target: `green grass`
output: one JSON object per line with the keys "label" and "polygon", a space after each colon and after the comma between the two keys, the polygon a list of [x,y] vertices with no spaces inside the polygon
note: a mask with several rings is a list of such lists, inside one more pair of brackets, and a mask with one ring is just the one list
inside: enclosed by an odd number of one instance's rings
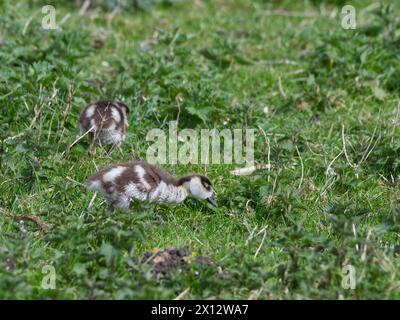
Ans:
{"label": "green grass", "polygon": [[[116,1],[97,1],[101,4],[79,17],[79,8],[68,1],[57,1],[57,22],[70,13],[61,30],[43,30],[41,8],[47,1],[1,1],[0,25],[0,298],[32,299],[51,298],[75,299],[174,298],[187,289],[184,298],[229,299],[398,299],[400,290],[399,253],[400,207],[398,186],[400,173],[399,106],[399,5],[374,5],[372,1],[351,1],[358,11],[357,30],[343,30],[339,17],[328,17],[333,10],[340,12],[343,1],[139,1],[140,11],[128,6],[110,19]],[[168,121],[177,119],[179,113],[179,128],[256,128],[255,158],[258,163],[270,163],[273,168],[242,177],[229,175],[234,165],[166,165],[179,176],[194,171],[208,175],[214,183],[219,206],[214,212],[203,202],[189,200],[178,206],[141,205],[133,212],[108,213],[106,206],[98,196],[89,210],[88,205],[93,195],[81,185],[95,169],[118,161],[145,157],[149,142],[145,142],[146,133],[153,128],[168,130]],[[83,106],[102,98],[120,99],[131,107],[130,134],[121,151],[110,155],[98,147],[92,160],[86,155],[87,141],[82,141],[69,151],[68,146],[79,136],[77,120]],[[139,258],[144,252],[167,247],[188,247],[197,255],[208,255],[215,261],[215,266],[206,268],[192,267],[185,273],[174,273],[159,279],[152,277],[148,266],[132,264],[131,257]],[[56,290],[42,290],[42,267],[48,264],[56,267]],[[350,264],[356,269],[356,290],[342,289],[342,266]],[[46,233],[34,222],[19,223],[17,216],[35,215],[52,227]],[[139,49],[149,38],[156,41],[146,52]],[[264,62],[288,60],[294,63],[269,65]],[[104,44],[100,49],[92,47],[96,39]],[[284,15],[289,11],[300,15]]]}

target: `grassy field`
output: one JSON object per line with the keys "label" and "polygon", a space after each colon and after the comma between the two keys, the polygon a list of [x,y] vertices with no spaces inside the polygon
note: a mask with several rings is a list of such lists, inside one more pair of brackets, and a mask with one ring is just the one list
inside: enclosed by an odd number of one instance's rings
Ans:
{"label": "grassy field", "polygon": [[[400,90],[400,5],[370,1],[227,1],[122,1],[127,4],[117,9],[117,1],[99,1],[80,16],[81,1],[55,1],[58,30],[43,30],[41,8],[51,1],[4,1],[0,4],[0,299],[152,299],[156,298],[213,299],[400,299],[400,207],[398,186],[400,170]],[[189,199],[179,206],[141,204],[133,211],[110,214],[99,195],[89,207],[93,195],[82,184],[96,169],[119,161],[146,157],[148,131],[156,127],[168,131],[168,121],[178,119],[180,128],[255,128],[255,162],[272,165],[270,170],[261,170],[246,176],[234,176],[229,172],[240,165],[165,165],[179,176],[193,171],[208,175],[214,183],[219,207],[214,211],[205,203]],[[87,155],[88,142],[84,139],[73,147],[68,148],[79,135],[77,122],[81,109],[98,99],[118,99],[130,106],[130,133],[120,152],[111,153],[96,147],[93,157]],[[187,270],[174,269],[164,276],[155,278],[150,265],[135,262],[146,252],[154,252],[167,247],[191,249],[191,260],[198,256],[207,256],[215,263],[211,266],[191,264]],[[342,29],[340,14],[343,4],[353,4],[357,13],[357,29]],[[356,276],[356,289],[346,289],[342,284],[345,265],[353,265]],[[55,267],[56,289],[43,289],[42,283],[49,265]]]}

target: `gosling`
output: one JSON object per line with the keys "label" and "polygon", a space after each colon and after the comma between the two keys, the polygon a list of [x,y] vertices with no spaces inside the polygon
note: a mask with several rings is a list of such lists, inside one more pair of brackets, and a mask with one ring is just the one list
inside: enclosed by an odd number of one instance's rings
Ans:
{"label": "gosling", "polygon": [[[110,146],[110,151],[116,147],[119,147],[125,139],[128,131],[128,122],[129,108],[124,104],[120,102],[108,101],[98,101],[87,106],[82,112],[79,119],[79,126],[82,134],[88,134],[89,138],[91,141],[91,147],[93,143],[103,146],[106,145]],[[91,148],[89,150],[91,153]]]}
{"label": "gosling", "polygon": [[217,204],[213,196],[213,191],[212,184],[209,178],[205,176],[197,174],[193,174],[178,178],[173,177],[171,174],[153,165],[143,161],[133,161],[114,165],[99,171],[92,175],[87,181],[87,186],[89,190],[98,191],[103,195],[108,202],[111,211],[115,208],[127,209],[133,199],[137,199],[141,201],[147,201],[155,203],[181,203],[189,196],[199,199],[206,200],[215,208]]}

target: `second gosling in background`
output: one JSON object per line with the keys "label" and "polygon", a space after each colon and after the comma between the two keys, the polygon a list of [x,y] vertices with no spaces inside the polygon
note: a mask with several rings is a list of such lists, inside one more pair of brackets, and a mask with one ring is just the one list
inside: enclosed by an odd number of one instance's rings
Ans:
{"label": "second gosling in background", "polygon": [[79,125],[82,135],[87,133],[92,143],[95,143],[101,146],[109,145],[112,149],[115,147],[119,147],[125,139],[127,134],[129,125],[128,121],[129,109],[124,103],[113,101],[98,101],[87,106],[82,112],[79,119]]}

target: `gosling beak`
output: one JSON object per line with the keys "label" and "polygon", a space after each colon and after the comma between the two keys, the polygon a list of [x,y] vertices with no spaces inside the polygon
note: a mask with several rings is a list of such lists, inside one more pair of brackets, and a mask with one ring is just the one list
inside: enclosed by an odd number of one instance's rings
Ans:
{"label": "gosling beak", "polygon": [[210,196],[212,197],[210,197],[206,199],[213,207],[217,207],[217,203],[215,199],[213,198],[215,197]]}

